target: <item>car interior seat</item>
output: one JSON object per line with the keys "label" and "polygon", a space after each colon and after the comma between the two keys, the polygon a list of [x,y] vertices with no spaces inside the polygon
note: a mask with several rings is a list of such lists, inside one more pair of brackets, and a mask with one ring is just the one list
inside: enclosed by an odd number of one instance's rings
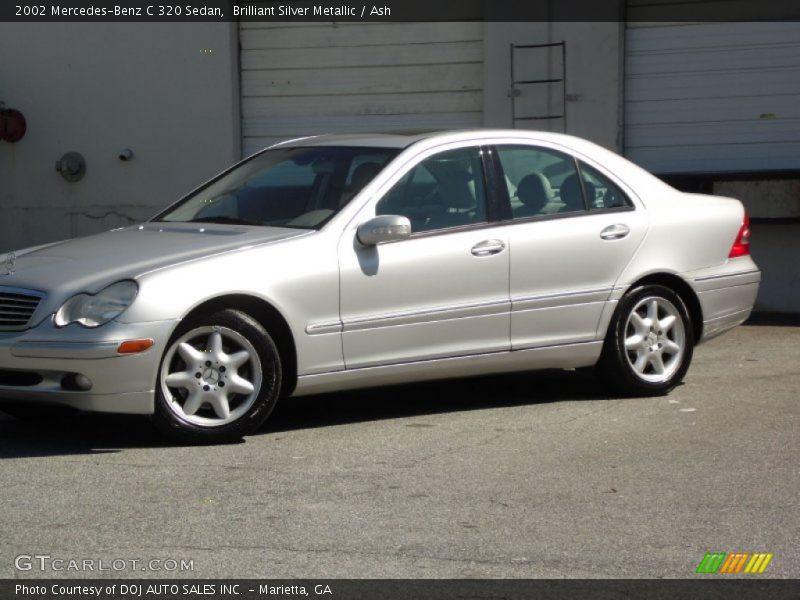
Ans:
{"label": "car interior seat", "polygon": [[517,196],[523,205],[514,209],[514,218],[521,218],[542,214],[542,209],[549,203],[552,198],[552,191],[549,181],[543,174],[537,173],[532,173],[522,178],[517,187]]}
{"label": "car interior seat", "polygon": [[449,173],[440,180],[437,196],[442,209],[431,215],[426,225],[426,229],[437,229],[468,224],[477,220],[477,204],[473,185],[473,176],[467,171],[458,170]]}
{"label": "car interior seat", "polygon": [[[573,174],[564,179],[560,188],[560,198],[563,204],[558,212],[567,212],[582,211],[586,209],[580,183],[577,174]],[[589,198],[594,199],[594,185],[589,182],[584,180],[584,186]]]}
{"label": "car interior seat", "polygon": [[339,206],[344,206],[348,203],[368,184],[373,180],[382,169],[381,164],[374,162],[365,162],[358,166],[352,173],[351,180],[350,189],[346,192],[342,194]]}

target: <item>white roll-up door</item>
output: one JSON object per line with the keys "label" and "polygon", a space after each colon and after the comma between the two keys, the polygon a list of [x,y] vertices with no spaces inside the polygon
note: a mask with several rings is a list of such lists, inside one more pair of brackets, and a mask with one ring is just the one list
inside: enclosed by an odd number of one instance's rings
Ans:
{"label": "white roll-up door", "polygon": [[677,24],[629,24],[626,33],[625,68],[625,153],[632,160],[657,173],[711,173],[800,169],[800,22],[764,22],[760,23]]}
{"label": "white roll-up door", "polygon": [[243,153],[247,155],[279,140],[306,135],[347,132],[375,132],[474,127],[482,125],[483,93],[483,24],[478,22],[371,24],[349,23],[282,24],[245,22],[240,25]]}

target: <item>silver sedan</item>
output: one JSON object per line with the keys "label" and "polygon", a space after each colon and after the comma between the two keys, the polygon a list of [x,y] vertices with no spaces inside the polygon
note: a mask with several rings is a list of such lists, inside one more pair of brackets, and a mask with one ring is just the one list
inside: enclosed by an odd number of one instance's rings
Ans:
{"label": "silver sedan", "polygon": [[280,398],[405,382],[547,368],[594,367],[614,395],[667,394],[686,375],[695,345],[744,321],[752,309],[761,275],[749,255],[748,219],[740,201],[681,193],[625,159],[586,140],[551,133],[483,130],[407,136],[385,135],[320,136],[283,142],[240,162],[145,223],[83,238],[0,255],[0,408],[13,415],[33,417],[52,407],[151,415],[158,429],[183,441],[204,443],[237,439],[263,424]]}

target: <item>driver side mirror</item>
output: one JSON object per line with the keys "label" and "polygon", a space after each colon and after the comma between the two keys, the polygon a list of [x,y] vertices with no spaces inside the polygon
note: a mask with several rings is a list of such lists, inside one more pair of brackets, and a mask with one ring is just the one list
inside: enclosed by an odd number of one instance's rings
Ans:
{"label": "driver side mirror", "polygon": [[411,223],[407,217],[398,215],[380,215],[368,220],[360,225],[357,230],[357,237],[359,242],[365,246],[374,246],[380,243],[406,239],[411,235]]}

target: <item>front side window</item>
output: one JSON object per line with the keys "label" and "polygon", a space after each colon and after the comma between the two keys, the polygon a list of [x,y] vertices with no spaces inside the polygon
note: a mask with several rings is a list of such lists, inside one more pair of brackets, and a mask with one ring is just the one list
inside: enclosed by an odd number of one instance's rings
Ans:
{"label": "front side window", "polygon": [[349,147],[299,147],[268,150],[235,168],[156,217],[155,221],[237,224],[315,229],[322,226],[368,184],[399,151],[392,149]]}
{"label": "front side window", "polygon": [[476,147],[449,151],[435,155],[419,163],[394,185],[376,205],[376,215],[400,215],[409,218],[414,233],[482,223],[486,222],[486,197],[480,153]]}
{"label": "front side window", "polygon": [[567,213],[585,210],[583,194],[574,159],[570,156],[549,149],[525,146],[499,146],[496,151],[502,168],[514,219],[561,213]]}

